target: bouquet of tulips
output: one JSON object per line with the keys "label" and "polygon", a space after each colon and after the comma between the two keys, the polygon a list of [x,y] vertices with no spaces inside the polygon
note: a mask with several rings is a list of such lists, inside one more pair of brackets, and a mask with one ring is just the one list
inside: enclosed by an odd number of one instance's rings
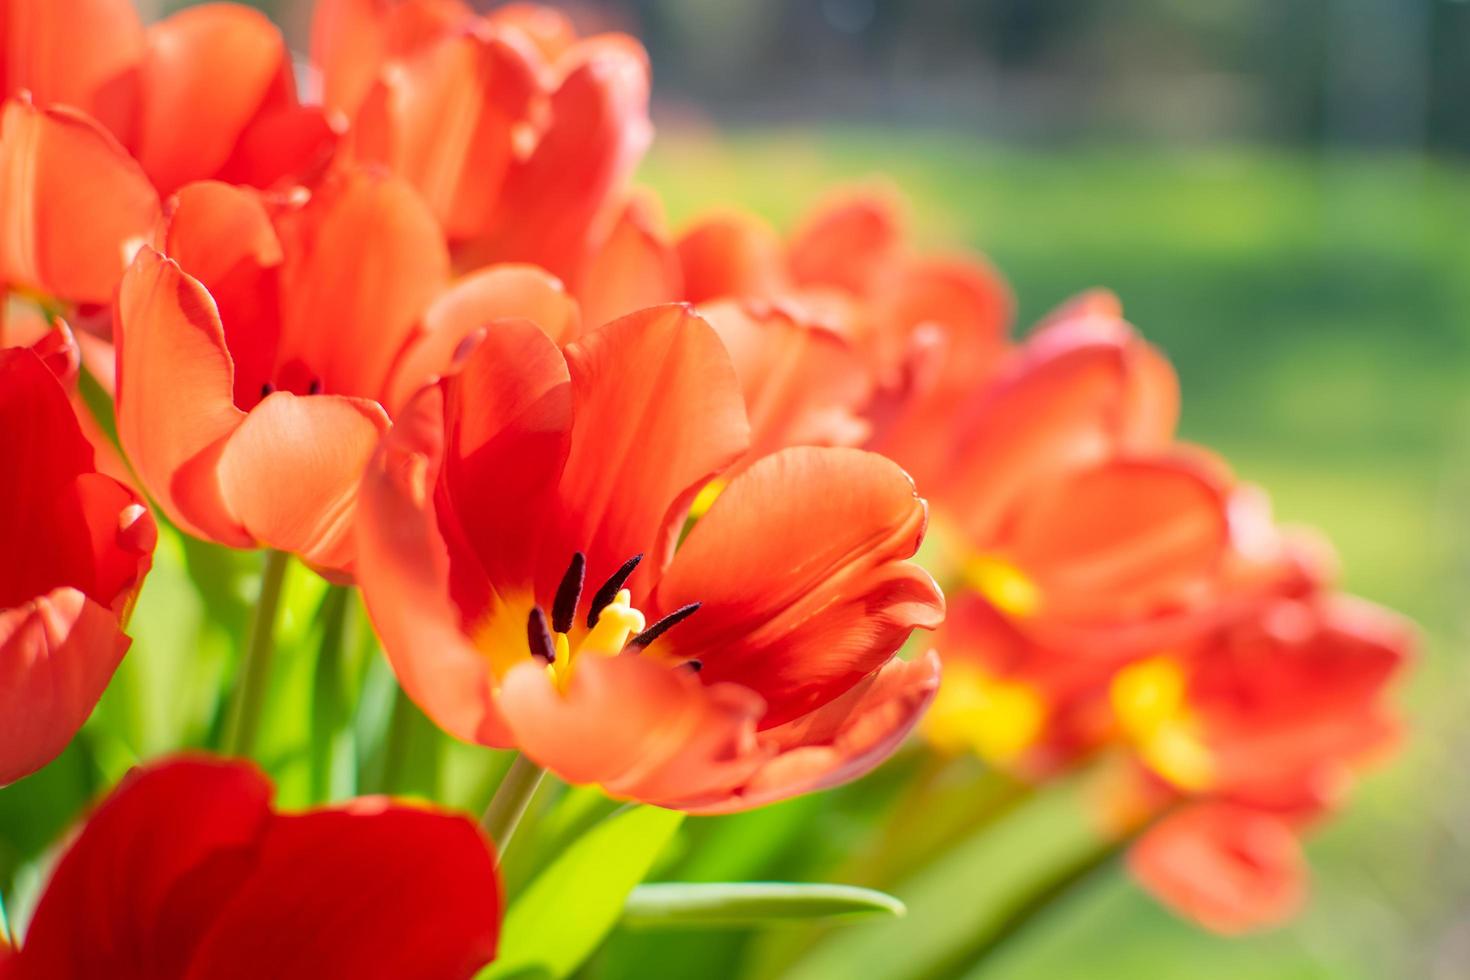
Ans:
{"label": "bouquet of tulips", "polygon": [[[1119,864],[1176,913],[1224,934],[1285,921],[1304,901],[1303,835],[1342,804],[1354,774],[1392,748],[1399,730],[1389,691],[1409,658],[1413,631],[1391,613],[1338,593],[1326,542],[1274,523],[1266,496],[1206,449],[1176,441],[1177,377],[1106,291],[1084,292],[1017,340],[1007,284],[981,256],[919,251],[891,190],[839,188],[785,233],[744,212],[716,212],[672,232],[633,174],[651,139],[648,58],[635,38],[580,34],[554,10],[517,4],[477,14],[460,0],[317,0],[304,68],[265,15],[214,2],[145,25],[128,0],[0,0],[0,786],[0,976],[7,979],[656,975],[673,928],[701,928],[700,976],[923,977],[961,975],[1080,876]],[[752,947],[770,922],[806,922]]]}

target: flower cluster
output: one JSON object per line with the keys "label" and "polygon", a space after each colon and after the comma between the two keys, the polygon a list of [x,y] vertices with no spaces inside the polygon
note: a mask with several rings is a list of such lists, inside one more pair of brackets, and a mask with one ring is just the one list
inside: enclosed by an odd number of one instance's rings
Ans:
{"label": "flower cluster", "polygon": [[[84,723],[128,647],[127,620],[150,568],[159,520],[220,547],[283,552],[361,596],[398,684],[435,724],[462,741],[518,752],[566,782],[690,814],[738,811],[852,780],[888,757],[917,725],[938,752],[966,751],[1035,782],[1090,764],[1105,776],[1097,810],[1148,889],[1206,926],[1228,932],[1281,920],[1302,895],[1301,831],[1339,804],[1349,775],[1393,743],[1397,725],[1385,693],[1409,653],[1410,630],[1386,612],[1336,594],[1325,548],[1273,523],[1263,496],[1205,450],[1176,441],[1177,383],[1168,362],[1127,324],[1110,293],[1086,293],[1015,342],[1009,288],[983,258],[918,253],[890,191],[850,188],[821,203],[787,238],[745,213],[713,214],[669,235],[652,194],[629,183],[650,138],[648,58],[626,35],[580,36],[559,13],[516,4],[479,16],[457,0],[318,0],[304,85],[276,28],[248,7],[209,3],[143,27],[127,0],[5,0],[0,6],[0,556],[0,784],[45,767]],[[187,755],[133,773],[97,809],[56,868],[5,976],[470,975],[495,954],[500,902],[492,845],[462,817],[375,799],[294,815],[271,810],[269,782],[247,764]],[[327,944],[348,916],[354,944]]]}

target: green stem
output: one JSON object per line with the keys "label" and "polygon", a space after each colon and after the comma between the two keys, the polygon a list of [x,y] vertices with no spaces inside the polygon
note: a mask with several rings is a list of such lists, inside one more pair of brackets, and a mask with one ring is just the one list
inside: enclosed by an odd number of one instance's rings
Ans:
{"label": "green stem", "polygon": [[414,710],[412,703],[399,685],[395,687],[388,728],[383,745],[383,763],[380,783],[382,792],[391,794],[400,791],[410,747],[410,741],[414,736],[413,728]]}
{"label": "green stem", "polygon": [[265,555],[260,591],[252,620],[240,673],[233,691],[227,714],[223,747],[227,755],[248,757],[253,753],[260,726],[262,710],[268,688],[275,643],[275,632],[279,614],[284,582],[290,556],[284,552],[269,550]]}
{"label": "green stem", "polygon": [[494,843],[503,861],[505,852],[533,796],[545,775],[545,770],[523,755],[518,754],[505,774],[481,820],[481,826]]}
{"label": "green stem", "polygon": [[1112,842],[1087,855],[1055,876],[1033,892],[1025,896],[963,957],[972,969],[966,976],[971,975],[1013,939],[1024,932],[1056,904],[1075,891],[1112,862],[1126,845],[1122,842]]}
{"label": "green stem", "polygon": [[339,754],[339,743],[350,717],[344,678],[346,670],[344,645],[350,608],[354,605],[352,589],[334,584],[328,588],[318,612],[321,629],[321,638],[313,678],[310,766],[311,799],[318,802],[328,801],[333,794],[334,763]]}

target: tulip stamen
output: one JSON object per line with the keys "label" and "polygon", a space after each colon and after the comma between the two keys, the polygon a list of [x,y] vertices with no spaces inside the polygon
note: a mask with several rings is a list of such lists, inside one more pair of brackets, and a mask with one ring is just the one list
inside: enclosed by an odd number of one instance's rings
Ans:
{"label": "tulip stamen", "polygon": [[261,384],[260,395],[262,400],[272,394],[276,390],[274,385],[268,381]]}
{"label": "tulip stamen", "polygon": [[585,579],[585,554],[578,550],[573,555],[554,596],[551,618],[552,627],[556,632],[566,634],[570,631],[574,623],[576,611],[582,592]]}
{"label": "tulip stamen", "polygon": [[323,383],[319,377],[313,377],[308,384],[307,391],[307,395],[316,395],[321,393],[323,389]]}
{"label": "tulip stamen", "polygon": [[702,671],[703,665],[702,661],[698,659],[691,659],[684,662],[683,666],[687,668],[694,673],[698,673]]}
{"label": "tulip stamen", "polygon": [[539,658],[547,665],[556,661],[556,646],[545,614],[541,608],[538,606],[531,609],[527,624],[527,638],[532,656]]}
{"label": "tulip stamen", "polygon": [[701,608],[702,602],[692,602],[680,607],[659,620],[629,641],[629,647],[645,648],[669,630],[691,616]]}
{"label": "tulip stamen", "polygon": [[602,612],[615,598],[644,556],[641,552],[626,560],[593,595],[586,622],[589,629],[595,627]]}

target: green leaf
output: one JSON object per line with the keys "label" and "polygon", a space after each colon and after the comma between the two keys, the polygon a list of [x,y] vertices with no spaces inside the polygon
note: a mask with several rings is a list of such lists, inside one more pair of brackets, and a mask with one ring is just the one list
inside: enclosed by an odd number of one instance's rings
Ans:
{"label": "green leaf", "polygon": [[644,927],[683,926],[747,926],[782,920],[852,918],[880,915],[901,917],[907,912],[902,902],[890,895],[872,889],[836,884],[755,883],[663,883],[638,886],[630,895],[624,910],[624,923]]}
{"label": "green leaf", "polygon": [[481,980],[515,977],[560,978],[568,976],[594,951],[621,916],[627,897],[642,880],[683,821],[683,813],[640,805],[617,812],[574,842],[530,884],[521,897],[511,905],[504,923],[502,944],[497,960],[478,975]]}

